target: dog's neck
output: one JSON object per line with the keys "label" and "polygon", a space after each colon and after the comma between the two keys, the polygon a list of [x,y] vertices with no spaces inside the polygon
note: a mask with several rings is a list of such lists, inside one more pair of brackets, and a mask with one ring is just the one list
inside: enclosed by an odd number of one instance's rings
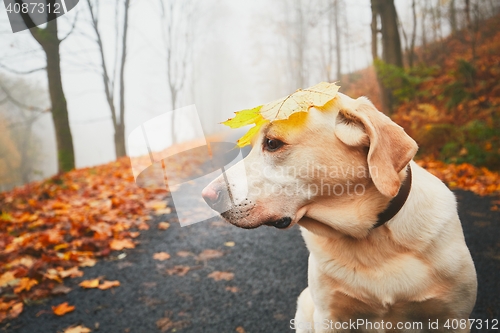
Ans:
{"label": "dog's neck", "polygon": [[405,203],[409,195],[411,189],[412,179],[412,171],[409,163],[407,169],[407,174],[405,179],[402,184],[398,193],[390,202],[388,207],[385,210],[378,214],[378,219],[377,223],[373,227],[373,229],[377,228],[381,226],[393,218],[401,209]]}
{"label": "dog's neck", "polygon": [[[326,205],[317,206],[315,210],[309,210],[307,214],[297,223],[316,235],[329,238],[341,236],[345,236],[362,239],[368,236],[371,231],[383,225],[387,222],[394,218],[404,205],[411,191],[412,173],[410,165],[400,173],[402,184],[398,193],[392,200],[383,200],[381,196],[370,204],[371,208],[380,207],[379,213],[373,213],[373,209],[364,209],[365,212],[355,217],[352,216],[353,207],[345,207],[341,210],[336,209],[333,213]],[[359,207],[360,204],[366,206],[368,202],[353,204]],[[369,190],[379,193],[374,187]],[[371,198],[378,198],[372,194]]]}

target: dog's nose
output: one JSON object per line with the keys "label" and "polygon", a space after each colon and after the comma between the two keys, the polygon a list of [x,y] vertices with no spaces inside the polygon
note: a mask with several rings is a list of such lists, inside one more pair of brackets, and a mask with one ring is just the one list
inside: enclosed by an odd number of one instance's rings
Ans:
{"label": "dog's nose", "polygon": [[221,190],[214,188],[213,187],[209,185],[202,190],[202,196],[206,203],[214,210],[220,213],[224,212],[229,207],[224,207],[226,206],[224,198],[223,199],[224,195]]}
{"label": "dog's nose", "polygon": [[219,199],[220,195],[220,191],[214,190],[212,187],[208,186],[202,190],[202,196],[203,198],[210,207],[212,207],[216,204]]}

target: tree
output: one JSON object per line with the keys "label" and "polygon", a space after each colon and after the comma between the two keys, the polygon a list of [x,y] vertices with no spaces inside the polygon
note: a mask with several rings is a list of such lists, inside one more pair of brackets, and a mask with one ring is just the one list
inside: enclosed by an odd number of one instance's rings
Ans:
{"label": "tree", "polygon": [[413,66],[415,55],[415,49],[416,37],[417,25],[416,2],[416,0],[412,0],[412,30],[411,39],[409,42],[405,31],[404,27],[400,22],[402,34],[405,41],[405,50],[407,58],[407,62],[409,67],[412,68]]}
{"label": "tree", "polygon": [[[65,172],[75,168],[75,163],[73,141],[71,131],[69,124],[67,104],[62,84],[60,62],[60,44],[63,39],[59,39],[58,34],[58,28],[56,14],[51,11],[47,11],[47,24],[45,28],[36,27],[29,14],[20,12],[23,22],[28,26],[34,26],[29,30],[34,39],[40,44],[46,56],[46,67],[51,105],[51,111],[55,129],[58,154],[58,172]],[[47,4],[53,8],[56,0],[47,0]],[[24,0],[16,0],[16,3],[22,6]]]}
{"label": "tree", "polygon": [[[326,54],[326,58],[322,53],[324,65],[323,66],[327,81],[330,82],[341,79],[342,69],[342,50],[341,27],[340,19],[342,15],[341,9],[345,6],[343,0],[328,0],[326,12],[327,14],[327,38],[326,43],[327,47]],[[332,64],[335,63],[335,74],[332,76]]]}
{"label": "tree", "polygon": [[[111,74],[105,58],[104,43],[99,28],[99,3],[97,0],[94,4],[91,0],[87,0],[91,18],[91,24],[96,36],[96,41],[99,50],[101,63],[103,84],[107,103],[110,109],[113,124],[115,149],[116,158],[126,156],[125,133],[125,87],[124,78],[127,55],[128,14],[129,10],[130,0],[124,0],[123,24],[121,34],[121,52],[120,56],[115,56],[114,70]],[[118,80],[118,101],[115,101],[115,92],[116,72],[119,65]],[[118,40],[119,32],[117,27],[116,36],[116,42],[118,45]],[[119,21],[118,14],[118,8],[117,6],[115,20]],[[118,52],[117,44],[115,48]]]}
{"label": "tree", "polygon": [[457,20],[457,16],[455,0],[451,0],[449,4],[449,20],[452,33],[453,34],[455,34],[456,33],[458,29]]}
{"label": "tree", "polygon": [[[168,0],[159,0],[162,29],[162,36],[165,53],[166,70],[165,74],[170,95],[171,109],[174,110],[178,107],[179,96],[185,87],[186,82],[188,78],[189,63],[191,60],[193,44],[193,35],[192,30],[194,10],[194,3],[189,0],[184,1]],[[176,123],[175,112],[172,112],[171,126],[172,144],[176,143],[175,127]]]}
{"label": "tree", "polygon": [[36,124],[40,125],[39,121],[50,111],[48,98],[46,90],[34,85],[23,79],[19,78],[12,79],[6,76],[0,75],[0,122],[3,122],[0,126],[0,168],[0,189],[8,189],[18,185],[25,184],[35,179],[36,174],[40,174],[40,162],[42,158],[41,143],[44,138],[38,137],[35,130]]}
{"label": "tree", "polygon": [[[372,54],[373,58],[376,63],[380,59],[378,53],[378,34],[381,33],[382,45],[382,59],[383,63],[403,68],[403,60],[400,37],[398,29],[398,21],[396,9],[393,0],[371,0],[372,14],[372,21],[371,25],[372,35]],[[385,87],[380,77],[380,73],[378,73],[379,84],[381,85],[383,106],[387,113],[391,113],[393,106],[393,98],[392,93],[389,89]],[[381,28],[379,32],[379,21]]]}

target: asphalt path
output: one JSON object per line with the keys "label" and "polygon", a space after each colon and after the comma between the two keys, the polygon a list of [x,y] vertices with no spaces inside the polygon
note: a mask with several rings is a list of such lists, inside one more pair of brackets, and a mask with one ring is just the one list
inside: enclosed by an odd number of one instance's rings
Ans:
{"label": "asphalt path", "polygon": [[[79,324],[91,328],[93,332],[201,332],[245,332],[249,333],[266,332],[273,333],[290,332],[289,322],[294,316],[297,297],[307,284],[307,250],[297,227],[287,230],[279,230],[269,227],[247,230],[236,228],[220,221],[208,221],[181,228],[172,214],[155,218],[149,230],[142,232],[138,239],[140,244],[134,249],[114,253],[108,258],[99,262],[94,267],[84,268],[84,277],[66,280],[65,284],[73,290],[67,294],[51,298],[25,307],[25,311],[16,319],[0,325],[0,331],[9,332],[38,333],[61,332],[69,326]],[[500,319],[500,212],[491,212],[493,198],[477,196],[470,192],[456,191],[459,211],[466,239],[475,263],[479,282],[478,299],[471,318],[487,320]],[[77,285],[83,280],[103,276],[108,280],[120,280],[121,286],[109,290],[83,289]],[[75,311],[59,318],[53,314],[50,307],[66,301],[76,306]],[[218,250],[219,257],[211,259],[200,255],[206,249]],[[153,260],[153,255],[159,252],[168,252],[172,257],[164,261]],[[172,221],[169,230],[159,230],[156,224],[162,221]],[[218,273],[213,276],[229,278],[217,281],[208,275],[215,272],[233,273],[235,277]]]}

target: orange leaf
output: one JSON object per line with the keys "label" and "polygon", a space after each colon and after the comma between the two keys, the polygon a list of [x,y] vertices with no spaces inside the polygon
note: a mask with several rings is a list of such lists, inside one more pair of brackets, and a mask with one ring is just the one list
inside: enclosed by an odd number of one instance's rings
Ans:
{"label": "orange leaf", "polygon": [[212,278],[216,281],[224,280],[228,281],[233,279],[234,277],[234,273],[229,272],[215,271],[208,275],[208,277]]}
{"label": "orange leaf", "polygon": [[63,270],[59,271],[58,274],[61,278],[71,277],[72,278],[79,277],[83,276],[83,271],[80,271],[78,267],[74,266],[76,267],[69,268],[71,269]]}
{"label": "orange leaf", "polygon": [[19,315],[23,310],[23,303],[21,302],[19,303],[17,303],[12,306],[8,314],[8,318],[12,319],[18,317]]}
{"label": "orange leaf", "polygon": [[18,283],[16,278],[14,275],[14,273],[9,271],[0,276],[0,287],[4,287],[10,285],[15,285]]}
{"label": "orange leaf", "polygon": [[67,313],[74,311],[75,307],[76,306],[69,305],[67,301],[63,303],[56,306],[52,306],[53,313],[59,316],[62,316],[66,314]]}
{"label": "orange leaf", "polygon": [[90,333],[91,331],[90,329],[84,326],[80,325],[76,326],[72,326],[65,329],[63,333]]}
{"label": "orange leaf", "polygon": [[18,285],[14,290],[14,293],[18,294],[19,293],[25,290],[28,291],[35,285],[38,284],[38,281],[34,279],[26,278],[26,277],[21,279],[19,284]]}
{"label": "orange leaf", "polygon": [[99,279],[92,279],[90,280],[86,280],[82,281],[79,285],[80,286],[87,289],[97,288],[99,285]]}
{"label": "orange leaf", "polygon": [[229,286],[225,288],[226,290],[232,292],[232,293],[236,293],[239,292],[239,288],[237,287],[229,287]]}
{"label": "orange leaf", "polygon": [[203,261],[211,259],[218,258],[223,256],[223,252],[216,250],[210,249],[206,249],[200,253],[197,257],[198,260],[202,260]]}
{"label": "orange leaf", "polygon": [[112,250],[118,250],[116,251],[122,250],[125,248],[131,248],[129,249],[135,248],[135,244],[129,239],[125,239],[121,240],[113,239],[112,241],[111,239],[110,245],[109,245]]}
{"label": "orange leaf", "polygon": [[98,286],[99,289],[104,290],[111,289],[109,288],[120,286],[120,282],[117,280],[113,281],[103,281],[103,283]]}
{"label": "orange leaf", "polygon": [[154,259],[157,260],[163,261],[169,259],[170,259],[171,256],[168,253],[164,252],[158,252],[160,253],[155,253],[153,256]]}
{"label": "orange leaf", "polygon": [[160,222],[158,225],[158,229],[163,230],[165,230],[169,228],[170,227],[170,223],[166,222]]}

